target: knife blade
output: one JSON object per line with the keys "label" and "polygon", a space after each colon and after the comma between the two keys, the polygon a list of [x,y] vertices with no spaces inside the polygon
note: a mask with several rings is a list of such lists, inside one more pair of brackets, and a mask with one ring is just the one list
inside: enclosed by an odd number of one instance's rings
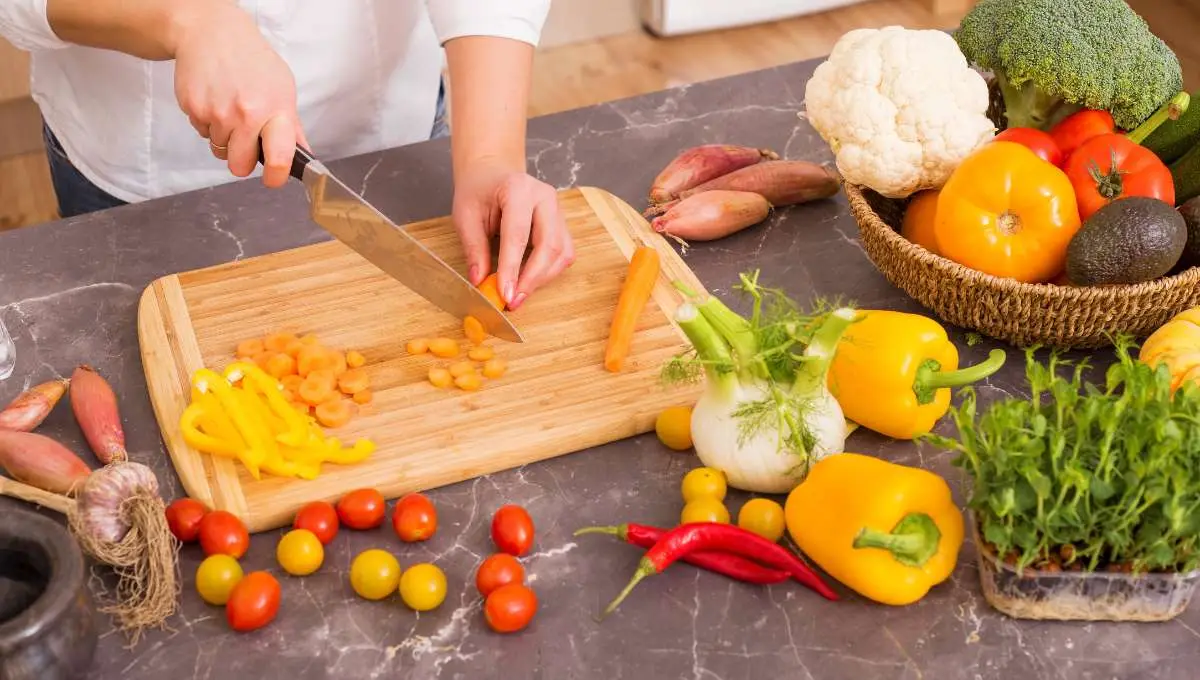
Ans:
{"label": "knife blade", "polygon": [[[372,264],[439,308],[459,319],[471,316],[479,320],[488,334],[512,342],[524,343],[524,336],[515,325],[463,276],[394,222],[339,180],[318,160],[298,145],[289,174],[303,183],[310,205],[310,218],[332,235]],[[264,162],[260,144],[259,163]]]}

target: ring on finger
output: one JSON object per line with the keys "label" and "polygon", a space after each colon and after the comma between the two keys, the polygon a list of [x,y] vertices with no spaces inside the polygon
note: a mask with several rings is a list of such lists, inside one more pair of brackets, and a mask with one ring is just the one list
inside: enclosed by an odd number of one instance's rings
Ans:
{"label": "ring on finger", "polygon": [[209,139],[209,145],[212,150],[216,152],[227,152],[228,148],[225,146],[219,145]]}

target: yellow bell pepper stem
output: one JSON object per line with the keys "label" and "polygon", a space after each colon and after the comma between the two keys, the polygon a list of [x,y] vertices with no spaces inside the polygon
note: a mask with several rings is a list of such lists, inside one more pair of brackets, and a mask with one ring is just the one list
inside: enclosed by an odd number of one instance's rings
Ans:
{"label": "yellow bell pepper stem", "polygon": [[902,518],[890,532],[884,532],[871,527],[863,527],[855,537],[852,546],[857,549],[879,548],[891,552],[895,559],[902,564],[914,567],[921,567],[937,553],[941,532],[932,518],[926,513],[910,513]]}
{"label": "yellow bell pepper stem", "polygon": [[829,389],[838,401],[847,419],[888,437],[908,440],[931,431],[948,410],[952,396],[950,388],[976,382],[993,374],[1003,366],[1006,357],[1003,350],[993,350],[986,361],[959,370],[957,348],[949,339],[945,330],[937,321],[921,315],[885,310],[861,311],[859,320],[841,339],[827,377]]}
{"label": "yellow bell pepper stem", "polygon": [[949,578],[955,567],[964,536],[964,523],[961,510],[955,505],[948,485],[941,477],[929,471],[855,453],[835,453],[812,465],[805,480],[790,492],[785,504],[785,522],[789,534],[803,553],[836,580],[871,600],[890,605],[907,605],[922,599],[933,587]]}

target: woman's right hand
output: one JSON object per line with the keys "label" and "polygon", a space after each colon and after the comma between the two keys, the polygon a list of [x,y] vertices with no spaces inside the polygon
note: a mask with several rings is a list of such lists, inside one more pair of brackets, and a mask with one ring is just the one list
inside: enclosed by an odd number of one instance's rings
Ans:
{"label": "woman's right hand", "polygon": [[206,10],[187,21],[180,32],[175,47],[175,89],[178,102],[199,134],[207,139],[215,156],[226,161],[230,172],[237,177],[250,176],[257,164],[260,137],[265,161],[263,179],[267,187],[280,187],[287,181],[297,142],[308,149],[297,111],[295,80],[288,66],[263,37],[250,15],[233,4],[205,3]]}

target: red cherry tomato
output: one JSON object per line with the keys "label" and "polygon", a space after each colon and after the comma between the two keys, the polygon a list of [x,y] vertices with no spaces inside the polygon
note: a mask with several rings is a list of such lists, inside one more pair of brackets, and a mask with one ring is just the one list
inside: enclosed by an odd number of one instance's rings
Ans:
{"label": "red cherry tomato", "polygon": [[503,552],[519,557],[528,552],[532,545],[534,538],[534,525],[532,519],[525,509],[516,505],[506,505],[497,510],[493,518],[491,526],[491,536],[497,547]]}
{"label": "red cherry tomato", "polygon": [[199,539],[201,547],[205,555],[224,554],[240,559],[245,553],[249,546],[249,536],[246,526],[238,517],[226,511],[218,510],[207,513],[199,523]]}
{"label": "red cherry tomato", "polygon": [[516,558],[506,553],[496,553],[485,559],[478,569],[476,576],[476,586],[482,596],[486,597],[500,587],[511,584],[520,584],[524,582],[525,574],[524,569]]}
{"label": "red cherry tomato", "polygon": [[333,541],[338,532],[339,526],[338,515],[334,507],[329,503],[321,501],[307,503],[296,515],[293,525],[293,529],[304,529],[312,532],[323,545],[327,545]]}
{"label": "red cherry tomato", "polygon": [[226,614],[227,622],[233,630],[240,632],[250,631],[263,627],[274,619],[279,609],[281,598],[280,584],[274,576],[264,571],[256,571],[244,576],[233,589],[226,604]]}
{"label": "red cherry tomato", "polygon": [[1057,145],[1063,155],[1064,160],[1069,159],[1076,149],[1094,137],[1105,134],[1111,134],[1117,131],[1114,120],[1108,111],[1100,110],[1089,110],[1085,109],[1077,112],[1065,118],[1052,128],[1049,133]]}
{"label": "red cherry tomato", "polygon": [[171,503],[166,509],[165,513],[169,528],[172,534],[182,543],[192,543],[198,540],[201,520],[210,511],[204,504],[190,498],[180,498]]}
{"label": "red cherry tomato", "polygon": [[395,532],[402,541],[409,542],[417,542],[426,540],[433,536],[437,527],[437,514],[433,503],[424,495],[417,493],[407,495],[400,500],[395,507],[392,516],[392,524]]}
{"label": "red cherry tomato", "polygon": [[1017,143],[1027,147],[1038,156],[1056,166],[1061,166],[1064,159],[1064,155],[1052,136],[1048,133],[1034,128],[1009,128],[996,135],[993,141],[1008,141]]}
{"label": "red cherry tomato", "polygon": [[520,584],[508,584],[500,587],[490,593],[485,600],[484,608],[485,620],[494,632],[509,633],[518,631],[526,627],[535,615],[538,604],[535,593],[527,586]]}
{"label": "red cherry tomato", "polygon": [[381,525],[385,515],[385,499],[376,489],[360,489],[348,493],[339,500],[336,507],[337,514],[342,524],[352,529],[359,530],[371,529]]}

